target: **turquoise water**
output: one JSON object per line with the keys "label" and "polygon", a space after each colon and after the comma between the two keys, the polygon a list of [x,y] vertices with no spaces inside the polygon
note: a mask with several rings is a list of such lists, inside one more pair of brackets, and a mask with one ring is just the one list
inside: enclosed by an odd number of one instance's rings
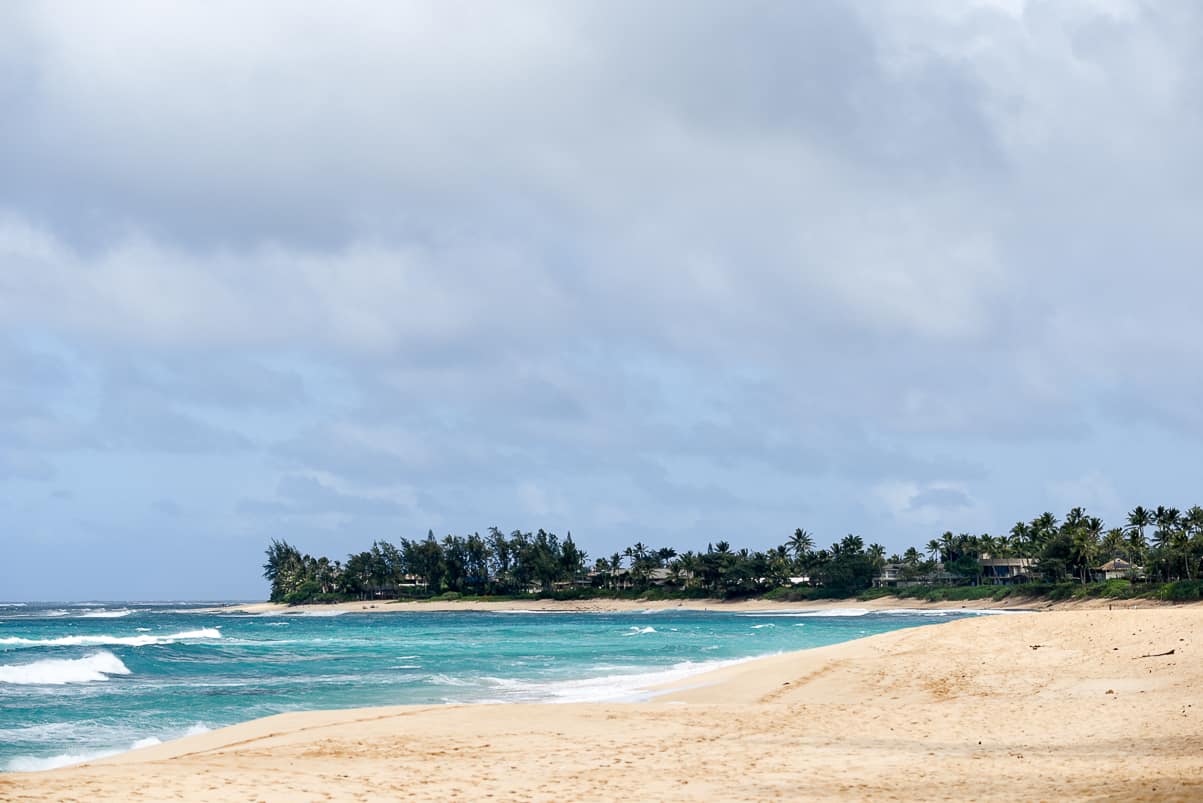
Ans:
{"label": "turquoise water", "polygon": [[586,613],[399,612],[333,615],[202,613],[187,604],[0,604],[0,770],[21,771],[51,768],[272,714],[296,710],[400,704],[608,701],[641,699],[641,688],[746,658],[823,645],[958,617],[959,612],[901,611],[878,613],[849,609],[830,615],[802,612],[744,614],[665,611],[614,614]]}

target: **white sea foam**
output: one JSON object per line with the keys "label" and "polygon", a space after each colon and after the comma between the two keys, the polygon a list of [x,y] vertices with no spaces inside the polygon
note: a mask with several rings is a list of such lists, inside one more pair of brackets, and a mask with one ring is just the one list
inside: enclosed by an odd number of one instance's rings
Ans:
{"label": "white sea foam", "polygon": [[422,665],[412,664],[401,664],[392,666],[391,668],[396,669],[403,669],[401,670],[410,669],[420,669]]}
{"label": "white sea foam", "polygon": [[46,639],[31,639],[20,637],[0,638],[0,645],[41,647],[50,646],[139,646],[177,643],[177,641],[215,639],[223,638],[221,632],[214,628],[203,628],[195,630],[187,631],[164,635],[116,636],[107,634],[68,636]]}
{"label": "white sea foam", "polygon": [[834,609],[811,611],[765,611],[752,614],[736,614],[740,616],[755,618],[773,618],[777,617],[790,618],[801,618],[858,617],[873,613],[870,609],[856,608],[834,608]]}
{"label": "white sea foam", "polygon": [[973,615],[995,615],[1028,613],[1032,611],[1017,609],[1006,610],[962,608],[929,609],[923,608],[897,608],[876,610],[860,608],[836,608],[827,610],[799,611],[779,610],[736,614],[740,616],[754,618],[770,618],[775,617],[796,618],[858,617],[872,614],[883,615],[899,615],[941,617]]}
{"label": "white sea foam", "polygon": [[765,623],[763,624],[752,625],[750,629],[758,629],[775,627],[776,625],[769,623]]}
{"label": "white sea foam", "polygon": [[[44,771],[102,759],[133,750],[163,744],[163,739],[153,736],[136,740],[126,748],[65,753],[51,756],[18,756],[9,760],[3,769],[10,772],[31,772]],[[181,734],[170,738],[196,735],[211,731],[204,723],[196,722]]]}
{"label": "white sea foam", "polygon": [[284,616],[322,617],[331,617],[340,616],[346,613],[346,611],[340,610],[303,610],[305,611],[285,612],[278,614]]}
{"label": "white sea foam", "polygon": [[456,686],[458,687],[478,685],[471,681],[441,673],[431,675],[427,678],[428,682],[438,685]]}
{"label": "white sea foam", "polygon": [[641,627],[634,626],[629,629],[629,632],[623,634],[623,635],[630,636],[655,633],[659,632],[652,627]]}
{"label": "white sea foam", "polygon": [[490,613],[497,614],[579,614],[580,612],[570,610],[550,609],[507,609],[501,610],[490,611]]}
{"label": "white sea foam", "polygon": [[970,615],[1016,615],[1033,613],[1036,611],[1024,609],[1010,609],[1006,610],[994,609],[959,609],[954,612]]}
{"label": "white sea foam", "polygon": [[128,675],[132,673],[119,658],[107,651],[101,651],[85,657],[76,659],[46,659],[25,664],[8,665],[0,666],[0,683],[19,685],[61,685],[71,683],[84,683],[108,680],[111,675]]}
{"label": "white sea foam", "polygon": [[124,751],[116,750],[98,751],[72,753],[67,753],[46,757],[17,756],[9,760],[3,769],[9,772],[34,772],[45,771],[88,762],[116,755]]}
{"label": "white sea foam", "polygon": [[664,670],[629,674],[621,674],[560,681],[542,682],[492,677],[481,678],[491,687],[500,693],[506,702],[539,702],[562,703],[589,702],[629,702],[649,699],[659,693],[651,689],[712,670],[745,662],[751,658],[730,660],[698,662],[688,661],[677,663]]}
{"label": "white sea foam", "polygon": [[129,609],[115,610],[91,611],[81,614],[80,618],[102,618],[106,619],[113,618],[122,618],[130,615],[135,612]]}

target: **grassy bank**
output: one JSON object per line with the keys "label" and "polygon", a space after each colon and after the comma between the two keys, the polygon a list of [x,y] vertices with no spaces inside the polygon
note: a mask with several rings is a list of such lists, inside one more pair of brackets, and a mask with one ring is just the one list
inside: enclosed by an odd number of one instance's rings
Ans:
{"label": "grassy bank", "polygon": [[1113,580],[1096,583],[1035,583],[1007,586],[918,587],[895,589],[873,589],[857,595],[858,600],[867,600],[891,597],[920,600],[925,602],[1021,599],[1060,601],[1079,599],[1150,599],[1174,602],[1187,602],[1203,600],[1203,581],[1180,581],[1168,583],[1135,584],[1125,580]]}

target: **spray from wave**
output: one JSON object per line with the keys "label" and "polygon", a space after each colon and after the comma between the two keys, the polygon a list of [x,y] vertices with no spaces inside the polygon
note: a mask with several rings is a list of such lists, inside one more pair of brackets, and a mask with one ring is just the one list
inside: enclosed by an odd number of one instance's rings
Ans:
{"label": "spray from wave", "polygon": [[102,651],[77,659],[46,659],[25,664],[7,665],[0,666],[0,683],[18,685],[60,685],[74,683],[87,683],[107,680],[114,675],[128,675],[132,672],[117,656],[107,651]]}

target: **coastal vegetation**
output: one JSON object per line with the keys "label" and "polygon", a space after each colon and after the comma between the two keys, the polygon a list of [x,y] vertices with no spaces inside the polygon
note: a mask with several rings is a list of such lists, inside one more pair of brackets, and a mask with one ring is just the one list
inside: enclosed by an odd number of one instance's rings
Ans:
{"label": "coastal vegetation", "polygon": [[1003,599],[1009,595],[1044,596],[1052,599],[1154,597],[1177,601],[1203,598],[1203,508],[1195,505],[1184,512],[1164,505],[1152,510],[1137,506],[1120,526],[1110,527],[1078,506],[1061,520],[1047,511],[1027,522],[1018,522],[1005,535],[944,533],[926,543],[889,556],[884,547],[850,534],[824,548],[817,548],[814,536],[800,527],[782,544],[767,550],[734,549],[727,540],[707,544],[703,551],[683,551],[638,543],[592,561],[568,533],[564,538],[543,529],[534,532],[490,530],[485,534],[435,536],[431,530],[424,539],[381,540],[343,560],[306,555],[282,539],[269,543],[264,570],[272,601],[288,603],[394,598],[485,598],[539,596],[572,599],[596,596],[741,598],[761,595],[769,599],[866,598],[887,595],[933,600]]}

